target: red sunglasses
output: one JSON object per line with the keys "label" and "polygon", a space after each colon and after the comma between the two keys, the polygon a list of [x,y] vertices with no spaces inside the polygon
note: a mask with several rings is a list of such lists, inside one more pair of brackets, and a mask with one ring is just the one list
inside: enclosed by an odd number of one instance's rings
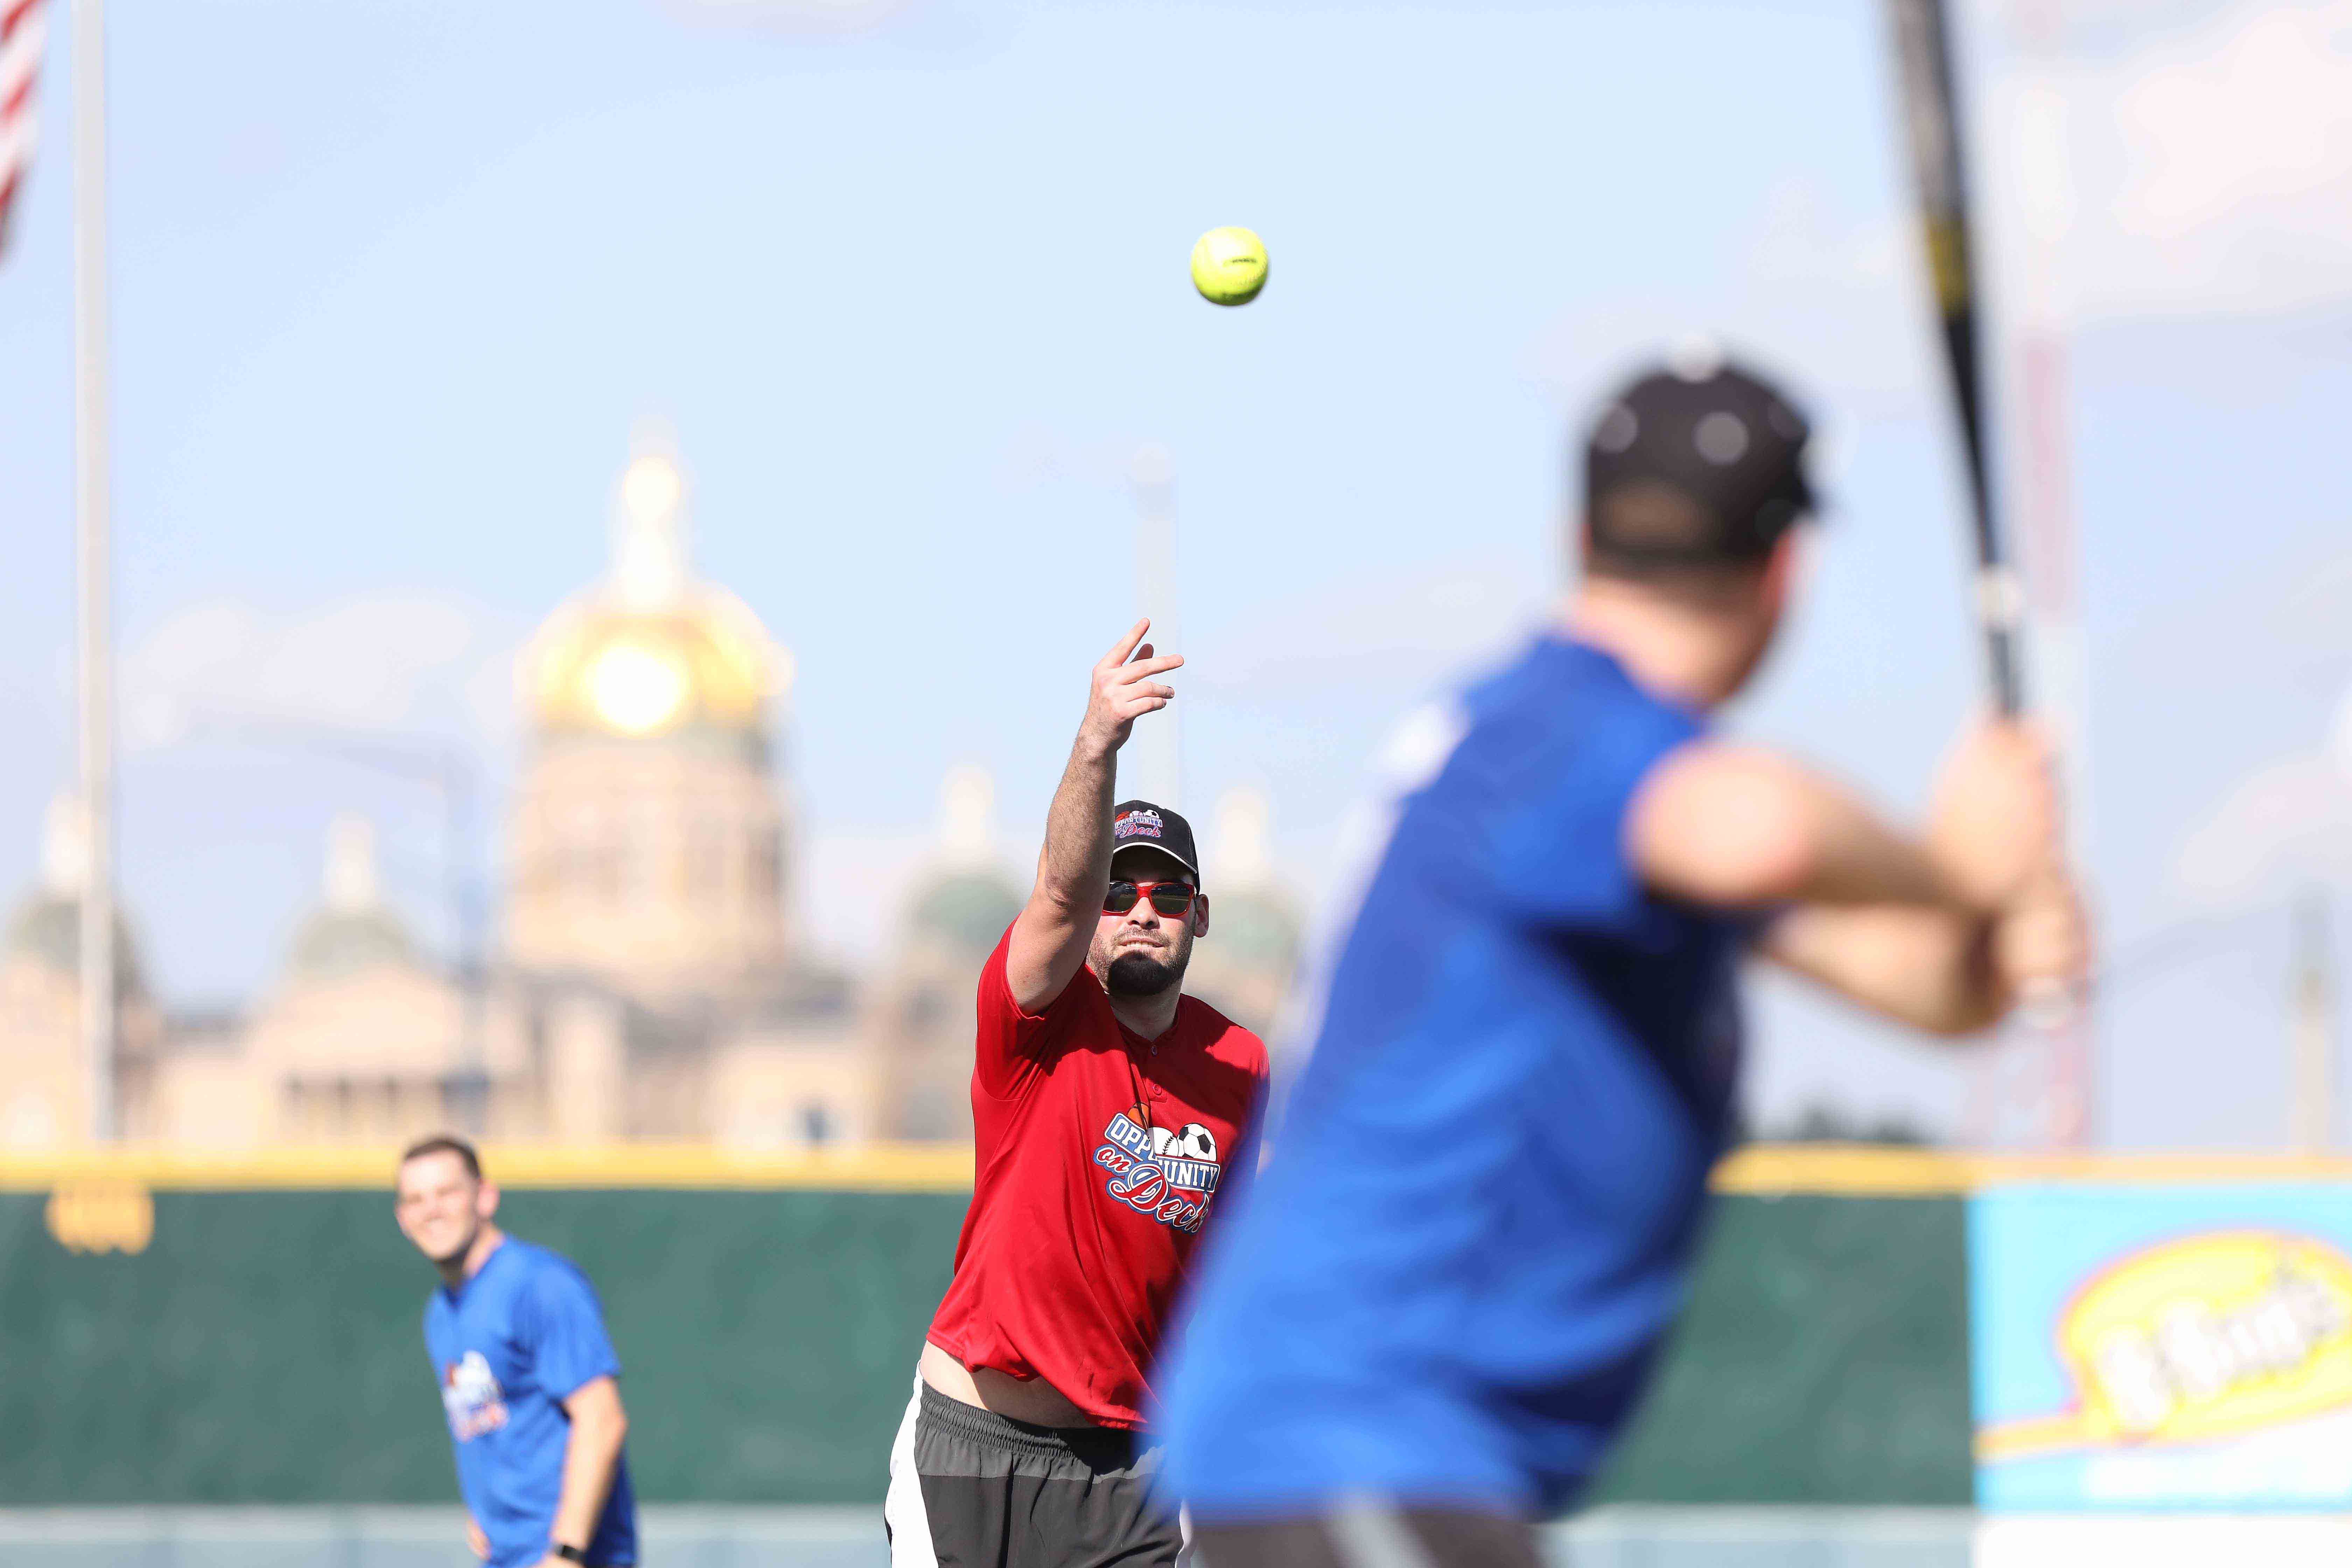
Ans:
{"label": "red sunglasses", "polygon": [[1109,882],[1102,908],[1106,914],[1123,915],[1132,910],[1140,899],[1148,896],[1154,910],[1160,915],[1171,917],[1182,916],[1191,910],[1198,894],[1196,888],[1180,881],[1165,880],[1148,882],[1119,879]]}

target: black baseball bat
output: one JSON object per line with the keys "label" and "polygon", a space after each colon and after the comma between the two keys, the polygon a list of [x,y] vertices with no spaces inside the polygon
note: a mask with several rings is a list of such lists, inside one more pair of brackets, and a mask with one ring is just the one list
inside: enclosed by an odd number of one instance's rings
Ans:
{"label": "black baseball bat", "polygon": [[2019,646],[2022,595],[2007,562],[1988,470],[1987,431],[1990,422],[1980,342],[1960,114],[1953,73],[1945,0],[1890,0],[1901,94],[1923,234],[1948,370],[1961,428],[1969,479],[1977,564],[1976,609],[1985,640],[1993,695],[2001,713],[2015,716],[2024,705]]}

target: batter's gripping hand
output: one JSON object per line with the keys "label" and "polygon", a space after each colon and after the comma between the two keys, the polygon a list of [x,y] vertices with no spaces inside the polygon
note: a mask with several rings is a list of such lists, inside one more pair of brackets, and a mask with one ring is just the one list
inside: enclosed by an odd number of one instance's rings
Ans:
{"label": "batter's gripping hand", "polygon": [[1141,641],[1150,626],[1148,618],[1138,621],[1094,668],[1087,713],[1081,726],[1081,740],[1103,754],[1115,751],[1126,742],[1136,717],[1165,707],[1174,695],[1173,689],[1152,679],[1180,667],[1185,662],[1181,656],[1156,656],[1150,644]]}
{"label": "batter's gripping hand", "polygon": [[1947,759],[1937,784],[1927,837],[1928,850],[1959,898],[1969,907],[1989,915],[2015,906],[2031,886],[2063,873],[2060,805],[2051,750],[2042,733],[2028,722],[1999,718],[1980,721],[1965,731]]}
{"label": "batter's gripping hand", "polygon": [[2031,883],[2016,902],[1998,916],[1993,930],[1993,959],[2006,986],[2024,1002],[2030,1021],[2048,1026],[2062,1022],[2074,1010],[2089,983],[2092,946],[2090,929],[2079,893],[2063,866],[2053,864],[2046,874]]}

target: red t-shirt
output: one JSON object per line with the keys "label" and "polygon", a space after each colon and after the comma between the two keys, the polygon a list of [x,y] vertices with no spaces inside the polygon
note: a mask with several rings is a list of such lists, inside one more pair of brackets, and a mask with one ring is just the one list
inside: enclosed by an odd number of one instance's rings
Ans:
{"label": "red t-shirt", "polygon": [[1100,1425],[1131,1429],[1143,1426],[1148,1375],[1164,1323],[1218,1190],[1254,1164],[1256,1123],[1268,1067],[1263,1042],[1195,997],[1181,997],[1171,1028],[1153,1042],[1120,1026],[1097,977],[1084,967],[1040,1015],[1022,1012],[1005,977],[1010,930],[985,963],[979,981],[977,1058],[971,1090],[976,1129],[976,1185],[957,1247],[954,1276],[927,1337],[967,1366],[1043,1379]]}

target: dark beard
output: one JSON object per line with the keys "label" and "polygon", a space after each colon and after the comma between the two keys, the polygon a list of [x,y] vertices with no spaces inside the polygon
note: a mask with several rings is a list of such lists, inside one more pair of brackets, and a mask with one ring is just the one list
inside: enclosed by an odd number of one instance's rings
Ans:
{"label": "dark beard", "polygon": [[1112,995],[1137,996],[1157,995],[1181,981],[1184,967],[1182,963],[1164,963],[1144,953],[1129,952],[1114,958],[1104,979],[1105,990]]}

